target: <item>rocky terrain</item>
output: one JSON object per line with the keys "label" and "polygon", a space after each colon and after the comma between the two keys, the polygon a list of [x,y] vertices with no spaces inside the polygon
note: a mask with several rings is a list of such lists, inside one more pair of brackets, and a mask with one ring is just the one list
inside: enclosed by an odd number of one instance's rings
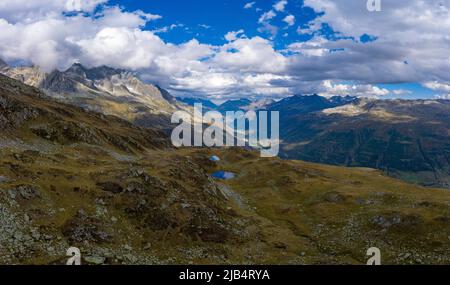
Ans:
{"label": "rocky terrain", "polygon": [[[367,260],[366,250],[373,246],[381,248],[383,264],[448,264],[450,257],[448,246],[450,239],[450,194],[447,190],[417,187],[388,177],[373,169],[335,167],[302,162],[260,158],[258,153],[242,149],[174,149],[165,134],[156,129],[136,127],[127,121],[58,102],[37,89],[0,75],[0,198],[0,264],[65,264],[66,250],[73,246],[80,248],[84,264],[362,264]],[[237,174],[233,180],[217,180],[210,175],[219,169]],[[212,162],[211,155],[216,155],[220,160]]]}

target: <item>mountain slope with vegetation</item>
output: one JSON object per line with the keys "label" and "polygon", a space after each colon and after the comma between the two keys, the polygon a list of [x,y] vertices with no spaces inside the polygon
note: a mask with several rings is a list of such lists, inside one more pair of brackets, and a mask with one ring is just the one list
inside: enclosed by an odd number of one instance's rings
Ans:
{"label": "mountain slope with vegetation", "polygon": [[[64,264],[66,250],[73,245],[80,248],[84,264],[364,264],[367,248],[374,246],[381,248],[383,264],[446,264],[450,258],[449,243],[450,192],[441,189],[421,188],[384,176],[381,172],[371,169],[335,167],[302,162],[260,158],[257,153],[242,149],[172,148],[165,134],[157,130],[139,128],[122,119],[91,112],[55,101],[38,90],[0,75],[0,126],[3,131],[0,141],[0,264]],[[237,178],[225,181],[213,179],[211,174],[219,170],[234,172]],[[209,161],[212,154],[220,157],[220,162]]]}
{"label": "mountain slope with vegetation", "polygon": [[[336,101],[317,96],[299,96],[286,99],[271,106],[271,110],[280,111],[280,120],[281,154],[283,158],[296,159],[343,166],[356,166],[376,168],[382,170],[389,175],[410,182],[429,186],[450,187],[450,100],[385,100],[359,99]],[[291,101],[299,101],[299,105]]]}

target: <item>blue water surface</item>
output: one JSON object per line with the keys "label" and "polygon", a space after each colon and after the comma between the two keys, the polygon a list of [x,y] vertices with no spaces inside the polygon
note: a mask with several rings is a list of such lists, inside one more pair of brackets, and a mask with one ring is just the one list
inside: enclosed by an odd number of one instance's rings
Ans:
{"label": "blue water surface", "polygon": [[217,156],[214,155],[210,157],[210,161],[216,162],[220,161],[220,158]]}
{"label": "blue water surface", "polygon": [[214,173],[213,172],[212,176],[217,179],[227,180],[235,178],[235,174],[231,172],[222,171],[218,171]]}

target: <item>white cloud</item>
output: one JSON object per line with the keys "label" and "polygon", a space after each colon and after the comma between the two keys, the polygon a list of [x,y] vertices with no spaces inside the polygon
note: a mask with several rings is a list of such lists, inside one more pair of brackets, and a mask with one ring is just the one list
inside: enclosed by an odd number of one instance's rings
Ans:
{"label": "white cloud", "polygon": [[306,42],[296,42],[289,45],[287,49],[288,51],[294,53],[298,53],[307,56],[323,56],[329,53],[329,49],[325,48],[324,47],[325,43],[329,41],[322,37],[315,37],[311,40]]}
{"label": "white cloud", "polygon": [[4,19],[11,23],[24,22],[30,22],[58,15],[63,12],[79,11],[92,12],[98,5],[106,3],[109,0],[77,0],[77,3],[73,0],[20,0],[8,1],[4,0],[0,2],[0,18]]}
{"label": "white cloud", "polygon": [[[106,3],[108,1],[106,0],[60,0],[59,2],[64,4],[65,6],[65,10],[70,12],[73,11],[80,11],[91,12],[100,4]],[[30,1],[34,3],[35,0]]]}
{"label": "white cloud", "polygon": [[[434,78],[444,82],[450,82],[450,65],[448,59],[448,48],[450,41],[448,34],[450,27],[450,10],[449,1],[435,0],[407,0],[387,1],[383,2],[383,12],[368,12],[364,1],[344,0],[339,1],[325,0],[304,0],[305,5],[323,14],[310,23],[308,32],[313,33],[320,29],[323,23],[330,25],[333,29],[345,36],[357,38],[365,34],[376,36],[377,40],[368,44],[341,42],[346,50],[339,54],[331,54],[321,63],[325,69],[322,73],[331,72],[331,63],[339,68],[341,79],[355,73],[350,70],[350,65],[361,74],[357,79],[378,83],[385,82],[424,82]],[[364,67],[357,67],[356,62],[364,62]],[[364,69],[372,69],[372,76]]]}
{"label": "white cloud", "polygon": [[8,60],[25,60],[42,67],[46,72],[56,68],[65,69],[75,61],[81,61],[88,65],[104,64],[132,68],[142,67],[152,57],[148,55],[165,45],[162,41],[151,33],[138,29],[153,17],[139,11],[133,12],[125,12],[116,7],[108,7],[94,17],[79,15],[67,17],[62,14],[53,13],[46,18],[41,18],[38,14],[35,20],[15,23],[10,23],[4,19],[0,19],[0,55]]}
{"label": "white cloud", "polygon": [[290,80],[290,77],[288,76],[275,75],[270,73],[261,73],[263,74],[251,75],[246,75],[243,79],[244,85],[251,89],[253,93],[260,95],[273,95],[278,96],[283,94],[285,95],[290,94],[290,89],[282,86],[274,86],[271,82],[278,80]]}
{"label": "white cloud", "polygon": [[422,85],[432,90],[442,92],[450,92],[450,84],[441,83],[437,81],[434,81],[430,82],[426,82]]}
{"label": "white cloud", "polygon": [[273,10],[269,10],[269,11],[262,14],[258,21],[259,23],[263,23],[268,21],[272,19],[277,15]]}
{"label": "white cloud", "polygon": [[288,1],[284,0],[282,0],[278,2],[272,7],[277,11],[279,12],[283,12],[284,11],[286,6],[288,3]]}
{"label": "white cloud", "polygon": [[[126,12],[117,7],[106,7],[94,15],[81,14],[67,17],[61,13],[56,13],[61,10],[57,7],[50,15],[41,19],[41,12],[31,21],[12,23],[0,18],[0,57],[10,61],[26,61],[39,66],[46,71],[50,71],[56,68],[63,70],[75,62],[80,62],[85,65],[90,66],[106,65],[152,73],[152,79],[164,82],[170,82],[174,77],[189,74],[186,70],[197,70],[206,72],[207,66],[200,61],[212,54],[211,46],[201,44],[195,40],[179,45],[168,44],[161,40],[155,33],[164,31],[145,31],[140,28],[147,22],[160,18],[142,11]],[[172,24],[168,29],[175,28]]]}
{"label": "white cloud", "polygon": [[295,23],[295,16],[291,15],[289,15],[287,16],[282,20],[288,24],[288,26],[293,26]]}
{"label": "white cloud", "polygon": [[403,95],[407,95],[412,94],[412,91],[404,89],[395,89],[397,90],[393,90],[392,93],[393,94],[398,96]]}
{"label": "white cloud", "polygon": [[441,95],[436,95],[435,98],[439,99],[450,100],[450,94],[445,94]]}
{"label": "white cloud", "polygon": [[248,2],[250,3],[246,3],[244,6],[244,9],[249,9],[253,8],[253,6],[257,3],[255,2]]}
{"label": "white cloud", "polygon": [[262,14],[257,22],[262,25],[257,30],[261,33],[267,33],[271,35],[270,39],[272,39],[277,35],[278,31],[278,27],[274,25],[270,24],[270,22],[273,18],[277,16],[277,15],[273,10],[269,10],[269,11]]}
{"label": "white cloud", "polygon": [[232,31],[228,32],[225,36],[225,39],[228,41],[233,41],[237,39],[242,36],[246,36],[244,34],[244,30],[240,29],[242,30],[236,31]]}
{"label": "white cloud", "polygon": [[450,99],[450,84],[448,84],[436,81],[431,81],[433,82],[426,82],[422,85],[432,90],[441,93],[434,96],[437,98],[440,99]]}
{"label": "white cloud", "polygon": [[266,33],[270,34],[270,37],[268,37],[272,40],[275,38],[278,33],[279,28],[276,26],[266,22],[264,22],[258,29],[259,32],[262,33]]}
{"label": "white cloud", "polygon": [[312,21],[312,22],[305,24],[307,25],[300,26],[298,27],[297,32],[299,35],[303,35],[314,34],[319,30],[321,29],[322,25],[319,21]]}
{"label": "white cloud", "polygon": [[97,21],[99,25],[106,27],[124,27],[133,28],[140,27],[144,26],[147,22],[157,20],[162,18],[162,16],[146,13],[140,10],[132,12],[127,12],[116,6],[112,7],[107,7],[101,12],[96,15],[96,17],[100,17]]}
{"label": "white cloud", "polygon": [[137,69],[149,67],[160,53],[161,54],[166,48],[165,43],[158,37],[152,33],[134,29],[134,30],[121,27],[109,27],[100,30],[94,37],[73,42],[74,45],[80,47],[81,51],[81,62],[87,62],[93,65],[100,65],[105,64],[111,66],[126,68]]}
{"label": "white cloud", "polygon": [[267,40],[260,37],[255,37],[253,38],[240,38],[221,47],[220,49],[215,55],[211,62],[217,68],[232,70],[243,73],[248,72],[253,72],[274,73],[283,71],[285,68],[288,60],[279,52],[275,51],[271,43]]}
{"label": "white cloud", "polygon": [[[35,64],[49,71],[55,68],[64,69],[76,61],[88,66],[105,65],[135,70],[145,79],[158,83],[176,93],[212,94],[216,98],[247,96],[283,96],[295,93],[317,93],[330,95],[385,96],[387,92],[396,95],[407,94],[400,90],[389,91],[375,85],[382,83],[418,82],[444,96],[450,93],[450,69],[448,49],[450,45],[450,11],[446,0],[400,0],[383,3],[383,13],[369,13],[366,9],[365,1],[343,0],[339,1],[323,0],[305,0],[305,4],[323,15],[299,28],[298,33],[313,35],[310,41],[292,43],[284,50],[275,50],[273,42],[262,37],[247,38],[242,31],[233,31],[224,36],[228,42],[221,46],[206,45],[194,39],[181,45],[164,42],[157,34],[176,28],[176,24],[149,31],[143,29],[148,22],[158,20],[161,16],[141,11],[126,11],[119,7],[108,5],[107,0],[80,1],[83,13],[67,13],[66,0],[17,0],[12,1],[0,1],[0,57],[9,61],[23,61]],[[286,5],[279,1],[274,7],[259,17],[259,31],[268,33],[273,38],[278,32],[278,27],[271,24],[273,19],[284,11]],[[328,40],[320,36],[319,30],[324,22],[343,35],[357,39],[364,34],[378,36],[377,40],[367,43],[352,39]],[[295,24],[295,17],[284,13],[287,25]],[[353,85],[341,82],[358,82]]]}
{"label": "white cloud", "polygon": [[150,21],[162,19],[162,16],[155,14],[146,13],[140,10],[136,11],[135,13],[138,15],[144,18],[148,21]]}
{"label": "white cloud", "polygon": [[63,71],[76,61],[88,66],[108,65],[112,67],[129,69],[138,71],[142,78],[162,85],[176,93],[194,93],[212,95],[217,98],[237,96],[241,94],[274,94],[280,92],[286,94],[287,88],[272,86],[269,79],[265,82],[249,80],[250,76],[257,78],[259,73],[268,73],[265,78],[269,78],[273,72],[282,72],[287,62],[285,57],[274,49],[271,42],[260,37],[246,38],[243,30],[228,33],[226,37],[229,42],[221,47],[202,44],[195,39],[185,43],[176,45],[165,42],[155,34],[176,28],[176,24],[151,31],[142,30],[142,26],[148,22],[160,18],[140,11],[128,12],[116,6],[105,6],[94,14],[85,13],[68,16],[63,14],[64,7],[57,6],[53,11],[48,10],[45,15],[40,11],[28,20],[15,22],[0,18],[0,56],[8,61],[27,61],[41,67],[47,72],[57,68]]}
{"label": "white cloud", "polygon": [[151,31],[152,33],[157,34],[162,33],[166,33],[174,29],[184,27],[184,25],[182,24],[170,24],[172,25],[162,27]]}
{"label": "white cloud", "polygon": [[356,84],[356,85],[333,83],[330,79],[322,82],[322,90],[318,95],[327,96],[348,96],[346,95],[361,97],[373,97],[377,98],[385,96],[390,94],[389,90],[375,86],[367,84]]}

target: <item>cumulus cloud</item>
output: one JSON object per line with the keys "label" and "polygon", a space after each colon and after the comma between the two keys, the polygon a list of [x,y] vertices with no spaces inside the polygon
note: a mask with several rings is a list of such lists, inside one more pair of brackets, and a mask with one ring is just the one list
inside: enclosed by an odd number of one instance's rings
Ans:
{"label": "cumulus cloud", "polygon": [[435,91],[444,92],[449,92],[450,94],[450,84],[446,84],[435,81],[431,82],[425,82],[423,85],[428,88]]}
{"label": "cumulus cloud", "polygon": [[[143,79],[158,83],[170,89],[174,92],[205,94],[219,97],[246,95],[283,93],[287,89],[271,86],[268,79],[270,75],[266,76],[267,81],[249,79],[253,77],[258,78],[258,74],[266,72],[270,74],[284,69],[286,58],[274,49],[271,42],[260,37],[246,38],[243,30],[228,33],[225,37],[229,42],[222,46],[213,46],[201,43],[194,39],[188,42],[176,45],[164,42],[157,34],[176,27],[172,25],[151,32],[142,28],[147,23],[161,18],[141,11],[127,12],[116,6],[104,6],[100,9],[89,8],[91,12],[76,13],[71,15],[65,15],[65,6],[56,1],[47,4],[56,4],[45,11],[37,11],[36,15],[29,11],[33,16],[26,20],[16,22],[5,18],[0,18],[0,56],[8,61],[20,60],[34,64],[49,72],[56,68],[64,70],[76,61],[88,66],[108,65],[113,67],[129,69],[137,71]],[[15,7],[7,6],[11,10]]]}
{"label": "cumulus cloud", "polygon": [[[161,50],[161,46],[165,44],[151,33],[139,29],[149,21],[157,18],[141,11],[131,12],[126,12],[117,7],[107,7],[96,15],[86,16],[80,13],[70,17],[56,11],[65,8],[57,6],[54,11],[50,13],[42,19],[40,11],[35,15],[17,23],[9,22],[5,18],[0,18],[0,55],[7,60],[25,60],[41,67],[47,71],[57,68],[65,69],[75,61],[83,62],[87,65],[108,64],[124,67],[133,68],[142,67],[143,62],[149,62],[152,52]],[[34,2],[29,0],[30,5]],[[7,8],[13,9],[12,5]]]}
{"label": "cumulus cloud", "polygon": [[273,10],[269,10],[261,15],[258,21],[258,22],[261,26],[257,30],[262,33],[267,33],[271,35],[271,39],[275,38],[278,32],[278,27],[274,25],[273,25],[269,22],[278,15]]}
{"label": "cumulus cloud", "polygon": [[161,54],[166,48],[164,42],[158,37],[152,33],[135,29],[133,30],[122,27],[108,27],[101,30],[93,37],[77,41],[73,41],[74,46],[79,46],[81,53],[81,62],[87,62],[93,65],[99,65],[104,64],[112,66],[135,69],[145,68],[151,65],[157,56]]}
{"label": "cumulus cloud", "polygon": [[106,27],[122,27],[133,28],[140,27],[144,26],[147,22],[157,20],[162,18],[163,16],[146,13],[140,10],[132,12],[128,12],[124,11],[117,6],[112,7],[107,7],[103,10],[95,15],[97,18],[98,25]]}
{"label": "cumulus cloud", "polygon": [[263,23],[268,21],[272,19],[277,15],[273,10],[269,10],[268,12],[263,13],[260,17],[258,21],[259,23]]}
{"label": "cumulus cloud", "polygon": [[320,95],[325,96],[345,96],[347,95],[361,97],[372,97],[379,98],[390,94],[389,90],[368,84],[342,84],[338,83],[336,84],[329,80],[327,80],[322,82],[321,86],[323,91],[319,92]]}
{"label": "cumulus cloud", "polygon": [[450,84],[442,83],[435,81],[431,82],[426,82],[422,85],[438,93],[440,93],[434,96],[440,99],[450,99]]}
{"label": "cumulus cloud", "polygon": [[273,48],[271,42],[260,37],[254,37],[252,38],[239,38],[222,46],[211,60],[210,63],[216,68],[235,71],[238,72],[275,73],[284,71],[287,63],[287,59]]}
{"label": "cumulus cloud", "polygon": [[[229,32],[225,37],[226,43],[214,46],[202,43],[195,39],[181,44],[174,44],[163,41],[158,35],[178,26],[174,24],[151,31],[144,29],[149,22],[159,20],[161,16],[141,11],[126,11],[119,7],[109,5],[107,0],[83,0],[74,6],[72,0],[17,0],[13,1],[0,1],[0,57],[8,61],[18,61],[32,63],[50,72],[53,68],[64,69],[76,61],[88,66],[106,65],[134,70],[144,79],[160,84],[175,93],[209,95],[219,99],[246,96],[280,97],[297,93],[317,93],[325,95],[348,95],[381,97],[389,94],[400,95],[407,94],[399,90],[391,91],[375,86],[380,83],[418,82],[442,96],[449,94],[450,76],[449,45],[450,13],[448,1],[436,0],[402,0],[383,2],[383,13],[370,13],[366,8],[365,1],[343,0],[339,1],[323,0],[305,0],[303,4],[321,14],[313,20],[299,27],[298,33],[311,35],[310,40],[289,43],[284,49],[276,50],[271,40],[277,35],[278,28],[271,23],[277,14],[286,15],[283,20],[290,26],[295,24],[295,17],[286,13],[287,1],[279,1],[258,19],[259,31],[270,35],[269,40],[261,36],[246,37],[243,30]],[[322,29],[325,23],[338,33],[337,37],[325,37]],[[376,40],[364,43],[359,38],[364,35],[375,36]],[[254,7],[254,2],[250,2],[248,7]]]}
{"label": "cumulus cloud", "polygon": [[329,53],[329,49],[328,49],[323,46],[329,41],[322,37],[315,37],[309,41],[305,42],[297,42],[293,43],[288,46],[287,50],[293,53],[297,53],[300,54],[307,56],[323,56],[327,53]]}
{"label": "cumulus cloud", "polygon": [[241,35],[242,37],[244,33],[244,29],[243,31],[242,29],[238,31],[232,31],[228,32],[225,36],[225,39],[228,41],[233,41],[240,37]]}
{"label": "cumulus cloud", "polygon": [[286,6],[288,3],[288,1],[284,0],[282,0],[278,2],[272,7],[277,11],[279,12],[283,12],[284,11]]}
{"label": "cumulus cloud", "polygon": [[[322,28],[322,24],[327,24],[343,36],[350,37],[357,39],[366,34],[376,37],[376,41],[364,44],[359,42],[341,42],[345,57],[329,54],[330,61],[338,67],[343,77],[347,77],[349,65],[367,75],[366,80],[375,83],[385,82],[388,75],[392,78],[386,82],[423,82],[433,78],[440,81],[450,82],[450,66],[448,58],[448,48],[450,41],[448,34],[450,27],[450,14],[449,1],[435,0],[426,1],[418,0],[408,0],[386,1],[382,2],[383,12],[369,12],[366,8],[365,1],[343,0],[338,2],[329,0],[305,0],[304,4],[322,14],[308,25],[310,34],[317,32]],[[329,65],[323,62],[324,72],[330,72]],[[372,76],[364,70],[368,68],[372,69]],[[356,62],[364,62],[364,65],[357,66]],[[335,44],[336,48],[340,48]]]}
{"label": "cumulus cloud", "polygon": [[106,3],[109,0],[16,0],[14,1],[0,1],[0,17],[11,23],[22,22],[30,22],[51,17],[56,16],[64,12],[92,12],[98,5]]}
{"label": "cumulus cloud", "polygon": [[288,26],[293,26],[295,23],[295,16],[291,15],[286,16],[283,20],[284,22],[288,24]]}

